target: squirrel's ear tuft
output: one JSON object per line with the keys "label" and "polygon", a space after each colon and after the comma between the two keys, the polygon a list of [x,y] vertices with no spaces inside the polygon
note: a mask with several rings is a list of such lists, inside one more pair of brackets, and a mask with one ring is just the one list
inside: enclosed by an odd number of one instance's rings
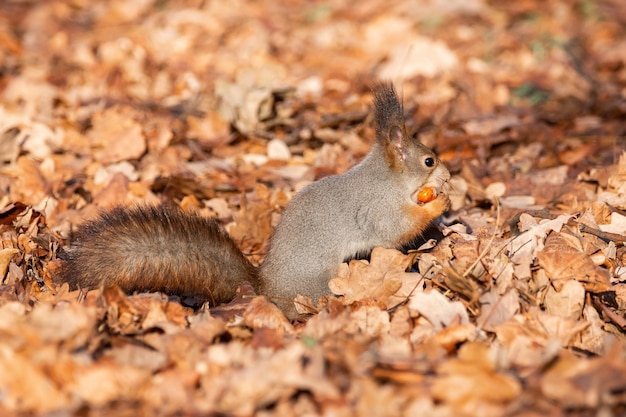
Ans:
{"label": "squirrel's ear tuft", "polygon": [[381,82],[374,87],[374,111],[376,127],[376,137],[378,142],[382,145],[385,152],[385,156],[392,168],[397,167],[405,161],[407,153],[407,138],[404,123],[404,114],[403,107],[391,82]]}
{"label": "squirrel's ear tuft", "polygon": [[373,88],[374,96],[374,109],[377,138],[380,140],[389,137],[390,129],[395,126],[404,126],[404,111],[401,103],[393,86],[390,82],[380,82]]}

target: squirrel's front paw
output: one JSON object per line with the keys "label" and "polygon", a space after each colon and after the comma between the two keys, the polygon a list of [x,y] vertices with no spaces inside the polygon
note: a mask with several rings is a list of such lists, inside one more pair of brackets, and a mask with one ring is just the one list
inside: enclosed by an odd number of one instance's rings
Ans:
{"label": "squirrel's front paw", "polygon": [[441,192],[434,200],[427,204],[432,211],[437,211],[441,214],[449,209],[451,204],[450,199],[448,195]]}

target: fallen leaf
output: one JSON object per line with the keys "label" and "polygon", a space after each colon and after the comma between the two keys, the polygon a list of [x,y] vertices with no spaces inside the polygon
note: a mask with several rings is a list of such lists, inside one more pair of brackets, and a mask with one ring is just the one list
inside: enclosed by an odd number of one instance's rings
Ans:
{"label": "fallen leaf", "polygon": [[481,311],[477,319],[477,326],[488,331],[494,331],[497,326],[510,320],[520,309],[519,294],[517,290],[511,289],[502,296],[499,295],[494,289],[485,293],[480,297]]}
{"label": "fallen leaf", "polygon": [[427,292],[416,292],[411,295],[408,306],[410,310],[414,311],[427,318],[437,331],[454,324],[465,324],[469,323],[469,318],[466,310],[462,303],[455,301],[451,301],[439,292],[435,290]]}
{"label": "fallen leaf", "polygon": [[562,215],[552,220],[544,220],[524,231],[510,242],[507,248],[511,261],[515,264],[514,268],[516,276],[521,279],[527,279],[531,277],[530,269],[537,255],[543,248],[545,239],[550,231],[559,232],[563,226],[572,217],[568,215]]}
{"label": "fallen leaf", "polygon": [[433,396],[440,401],[452,404],[457,412],[467,413],[474,409],[480,409],[482,403],[505,403],[518,397],[522,388],[519,382],[511,376],[497,371],[496,367],[492,360],[492,355],[488,346],[477,343],[467,343],[461,347],[458,358],[449,361],[437,368],[437,374],[432,387]]}
{"label": "fallen leaf", "polygon": [[112,108],[100,113],[95,114],[92,121],[93,127],[87,134],[96,148],[97,156],[100,162],[104,164],[110,164],[125,160],[139,158],[146,150],[146,141],[140,124],[134,120],[120,108]]}
{"label": "fallen leaf", "polygon": [[6,248],[1,250],[0,251],[0,278],[2,278],[6,275],[8,268],[10,262],[14,255],[15,255],[21,252],[15,248]]}
{"label": "fallen leaf", "polygon": [[264,297],[254,297],[246,309],[243,315],[244,323],[248,326],[254,329],[272,329],[274,330],[283,337],[294,333],[293,327],[276,305],[270,302]]}
{"label": "fallen leaf", "polygon": [[418,287],[423,278],[419,274],[405,272],[413,262],[414,255],[405,255],[395,249],[373,248],[370,262],[359,260],[353,260],[348,265],[342,264],[337,276],[329,281],[329,288],[334,294],[343,296],[345,304],[351,304],[357,301],[370,299],[379,301],[390,308],[406,300]]}
{"label": "fallen leaf", "polygon": [[547,312],[563,317],[578,320],[582,315],[583,308],[585,303],[585,288],[581,283],[575,280],[567,280],[557,292],[552,286],[548,287],[545,297],[544,303]]}
{"label": "fallen leaf", "polygon": [[596,409],[604,405],[612,404],[616,395],[626,389],[626,367],[623,360],[623,343],[616,343],[611,350],[605,357],[589,359],[575,357],[572,353],[564,354],[546,373],[541,383],[541,389],[544,394],[553,401],[557,401],[561,405],[569,408],[580,407],[587,407]]}
{"label": "fallen leaf", "polygon": [[609,291],[611,288],[608,271],[595,265],[589,256],[579,248],[572,247],[562,234],[557,233],[549,236],[545,242],[545,246],[541,251],[537,252],[537,260],[540,266],[545,270],[556,290],[560,291],[568,280],[574,279],[582,283],[586,291],[595,292],[600,292]]}

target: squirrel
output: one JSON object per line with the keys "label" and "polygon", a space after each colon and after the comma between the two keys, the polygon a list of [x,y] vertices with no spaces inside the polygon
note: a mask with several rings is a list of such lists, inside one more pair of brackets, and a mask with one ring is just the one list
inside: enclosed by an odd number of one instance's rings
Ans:
{"label": "squirrel", "polygon": [[[450,174],[434,152],[407,134],[404,122],[404,110],[392,83],[382,82],[373,87],[376,140],[367,156],[359,163],[343,174],[326,177],[310,184],[297,193],[287,205],[270,241],[268,252],[260,267],[253,266],[215,220],[184,211],[173,205],[139,206],[132,208],[117,207],[80,226],[74,234],[69,247],[61,253],[61,279],[74,288],[90,288],[117,285],[126,292],[159,292],[208,301],[213,305],[230,301],[235,297],[237,288],[244,282],[250,283],[258,294],[268,296],[290,319],[297,316],[293,300],[297,294],[308,296],[315,302],[322,296],[329,294],[328,284],[345,260],[368,253],[376,246],[399,247],[408,243],[421,234],[430,223],[448,209],[450,200],[446,194]],[[416,195],[428,186],[437,194],[429,202],[420,202]]]}

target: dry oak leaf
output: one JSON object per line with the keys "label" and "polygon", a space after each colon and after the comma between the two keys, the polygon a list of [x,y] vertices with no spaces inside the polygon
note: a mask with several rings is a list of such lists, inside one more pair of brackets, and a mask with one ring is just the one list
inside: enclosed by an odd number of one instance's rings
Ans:
{"label": "dry oak leaf", "polygon": [[130,117],[121,109],[115,108],[111,108],[95,114],[92,120],[93,128],[88,132],[88,136],[96,149],[96,159],[103,164],[108,164],[131,159],[136,159],[143,155],[146,151],[146,141],[142,131],[141,125]]}
{"label": "dry oak leaf", "polygon": [[28,355],[13,349],[9,346],[0,342],[0,390],[3,394],[2,403],[0,410],[21,411],[27,411],[35,413],[47,413],[67,407],[71,404],[70,395],[63,392],[61,387],[51,379],[48,373]]}
{"label": "dry oak leaf", "polygon": [[381,302],[388,308],[395,306],[404,301],[414,292],[423,277],[417,273],[407,273],[406,270],[413,264],[414,254],[405,255],[394,249],[388,249],[376,246],[371,253],[370,263],[364,260],[353,260],[348,264],[341,264],[337,276],[329,281],[329,287],[333,294],[344,296],[344,303],[348,305],[358,301],[372,299]]}
{"label": "dry oak leaf", "polygon": [[462,303],[457,301],[452,301],[435,289],[428,292],[416,292],[411,295],[408,306],[411,311],[417,312],[428,320],[434,327],[437,332],[446,327],[457,324],[465,325],[469,323],[469,317],[467,311]]}
{"label": "dry oak leaf", "polygon": [[615,173],[608,178],[608,190],[598,193],[597,198],[597,203],[604,203],[620,209],[626,209],[626,152],[623,152],[618,163],[617,167],[613,166],[610,171]]}
{"label": "dry oak leaf", "polygon": [[605,354],[608,347],[617,342],[621,334],[617,334],[611,333],[611,329],[596,308],[592,305],[586,305],[583,310],[584,321],[589,324],[577,337],[572,344],[573,347],[600,355]]}
{"label": "dry oak leaf", "polygon": [[[168,303],[167,297],[159,293],[142,293],[130,296],[125,294],[118,286],[104,287],[103,294],[106,303],[107,313],[107,324],[112,331],[128,335],[140,333],[151,328],[158,328],[168,333],[175,333],[179,325],[186,321],[178,314],[174,310],[170,311],[170,315],[166,315],[166,307]],[[181,314],[192,313],[191,309],[183,309]]]}
{"label": "dry oak leaf", "polygon": [[543,366],[555,358],[563,347],[570,346],[590,324],[584,321],[570,319],[553,315],[532,307],[528,312],[516,315],[511,319],[495,328],[497,340],[508,349],[510,362],[517,366],[535,368]]}
{"label": "dry oak leaf", "polygon": [[[231,238],[237,242],[244,242],[248,245],[258,246],[265,242],[271,234],[272,228],[272,216],[274,204],[273,198],[269,189],[264,184],[256,184],[253,196],[243,195],[242,197],[239,211],[234,216],[234,222],[226,226],[227,231]],[[259,247],[245,247],[243,252],[254,251]]]}
{"label": "dry oak leaf", "polygon": [[21,252],[15,248],[7,248],[0,250],[0,282],[7,272],[9,264],[15,255]]}
{"label": "dry oak leaf", "polygon": [[294,299],[294,305],[298,314],[316,314],[319,310],[320,303],[323,297],[318,301],[318,305],[317,307],[310,297],[304,296],[298,293]]}
{"label": "dry oak leaf", "polygon": [[66,390],[82,400],[94,405],[103,405],[115,401],[134,400],[151,378],[152,372],[148,369],[142,369],[129,366],[120,366],[116,362],[103,361],[102,363],[94,364],[82,368],[76,367],[73,373],[72,378],[65,387]]}
{"label": "dry oak leaf", "polygon": [[282,336],[294,333],[294,328],[277,306],[269,301],[264,296],[257,296],[249,303],[243,315],[244,323],[252,329],[272,329]]}
{"label": "dry oak leaf", "polygon": [[432,387],[432,393],[435,398],[444,402],[453,404],[458,412],[465,413],[482,408],[485,403],[505,403],[513,400],[521,394],[521,384],[511,376],[498,372],[493,359],[497,357],[488,345],[475,342],[465,343],[460,349],[458,358],[449,360],[437,368],[437,376]]}
{"label": "dry oak leaf", "polygon": [[612,212],[610,215],[610,222],[607,224],[602,224],[598,227],[604,232],[623,235],[626,235],[626,216],[620,214],[616,212]]}
{"label": "dry oak leaf", "polygon": [[450,326],[436,333],[431,337],[425,341],[425,344],[430,345],[431,348],[436,347],[442,348],[447,352],[454,352],[462,342],[478,340],[477,339],[481,337],[481,334],[473,324],[470,323],[466,324],[459,324]]}
{"label": "dry oak leaf", "polygon": [[561,233],[556,233],[549,236],[545,242],[545,247],[541,251],[537,253],[537,259],[539,264],[545,271],[557,291],[561,291],[565,283],[569,280],[576,280],[582,283],[586,291],[597,293],[612,290],[608,271],[595,265],[590,256],[584,252],[580,243],[575,237]]}
{"label": "dry oak leaf", "polygon": [[376,337],[388,334],[390,329],[390,317],[388,312],[377,307],[379,306],[362,305],[350,313],[350,319],[344,331],[349,334],[362,334],[371,337]]}
{"label": "dry oak leaf", "polygon": [[560,291],[556,291],[553,286],[548,286],[544,301],[544,305],[547,312],[563,317],[575,320],[579,319],[582,315],[585,299],[585,290],[583,284],[575,280],[567,280],[561,287]]}
{"label": "dry oak leaf", "polygon": [[604,356],[591,359],[580,358],[572,353],[565,351],[554,365],[545,374],[541,381],[541,390],[548,399],[558,402],[561,406],[572,408],[586,407],[595,409],[604,404],[614,404],[618,401],[623,401],[623,393],[626,389],[626,362],[624,362],[624,343],[620,342],[614,344],[610,351]]}
{"label": "dry oak leaf", "polygon": [[481,328],[488,331],[494,331],[497,326],[511,319],[514,315],[520,311],[519,292],[514,288],[507,291],[504,295],[500,295],[496,289],[492,288],[491,290],[482,294],[479,300],[481,305],[481,309],[480,314],[477,319],[477,325]]}
{"label": "dry oak leaf", "polygon": [[216,412],[231,415],[252,415],[256,409],[290,398],[298,391],[309,391],[319,401],[337,401],[341,397],[338,388],[327,378],[323,351],[320,347],[310,348],[300,341],[294,341],[278,351],[272,351],[268,349],[256,349],[231,343],[226,346],[214,345],[209,348],[207,354],[208,361],[213,367],[221,366],[221,374],[206,374],[201,378],[200,387],[202,395]]}
{"label": "dry oak leaf", "polygon": [[[347,327],[351,319],[348,309],[345,308],[341,311],[331,311],[328,309],[323,309],[317,314],[313,316],[307,321],[304,329],[302,332],[302,337],[315,340],[322,339],[333,336],[342,331]],[[335,302],[339,303],[336,299]]]}
{"label": "dry oak leaf", "polygon": [[166,334],[179,332],[180,328],[187,327],[187,317],[193,313],[192,309],[185,307],[178,303],[174,302],[170,303],[166,299],[150,294],[151,296],[149,300],[148,309],[142,322],[142,327],[144,330],[155,329],[159,329],[165,332]]}
{"label": "dry oak leaf", "polygon": [[543,248],[544,244],[544,240],[550,231],[559,232],[564,224],[568,222],[571,217],[570,215],[563,215],[551,220],[546,220],[536,223],[532,217],[526,214],[521,214],[520,220],[524,225],[528,229],[512,240],[507,247],[510,259],[514,264],[515,275],[521,279],[529,279],[531,276],[531,267],[537,255]]}
{"label": "dry oak leaf", "polygon": [[10,198],[14,201],[19,201],[26,204],[33,205],[37,205],[46,199],[50,199],[52,194],[51,190],[51,186],[48,179],[41,169],[41,164],[26,156],[19,157],[11,172],[16,178],[16,182],[14,186],[10,188],[11,192]]}

